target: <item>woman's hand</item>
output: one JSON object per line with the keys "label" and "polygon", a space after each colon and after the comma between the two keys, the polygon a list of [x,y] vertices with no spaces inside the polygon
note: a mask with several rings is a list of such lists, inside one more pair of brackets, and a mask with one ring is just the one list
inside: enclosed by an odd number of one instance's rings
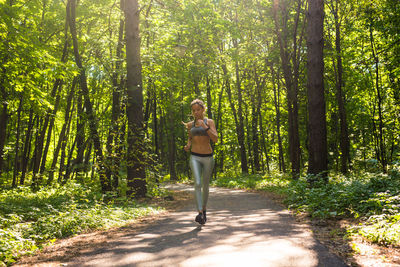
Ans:
{"label": "woman's hand", "polygon": [[196,122],[197,127],[199,127],[199,126],[204,128],[205,129],[209,128],[209,126],[204,123],[204,120],[200,119],[199,118]]}
{"label": "woman's hand", "polygon": [[186,122],[181,121],[183,125],[184,125],[186,129],[189,129],[189,123],[184,123]]}
{"label": "woman's hand", "polygon": [[187,152],[190,150],[191,144],[189,141],[184,147],[184,150]]}

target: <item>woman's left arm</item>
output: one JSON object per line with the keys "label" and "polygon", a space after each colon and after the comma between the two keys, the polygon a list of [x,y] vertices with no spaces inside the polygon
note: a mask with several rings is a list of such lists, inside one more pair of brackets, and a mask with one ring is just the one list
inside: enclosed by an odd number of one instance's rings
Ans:
{"label": "woman's left arm", "polygon": [[212,119],[208,119],[207,122],[208,128],[206,128],[206,131],[210,138],[214,143],[217,143],[218,139],[218,134],[215,125],[214,121]]}

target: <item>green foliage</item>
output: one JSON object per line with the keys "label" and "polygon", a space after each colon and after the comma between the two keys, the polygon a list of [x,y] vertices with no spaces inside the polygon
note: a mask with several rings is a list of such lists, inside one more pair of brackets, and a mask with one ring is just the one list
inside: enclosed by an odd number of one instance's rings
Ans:
{"label": "green foliage", "polygon": [[307,212],[311,217],[323,219],[334,218],[358,218],[366,223],[356,229],[350,229],[350,231],[356,232],[364,236],[373,242],[386,245],[396,245],[400,244],[400,236],[399,232],[400,218],[400,180],[398,174],[397,169],[393,169],[389,175],[378,173],[365,173],[353,174],[348,177],[337,175],[331,175],[329,182],[317,181],[310,186],[309,181],[310,177],[302,177],[297,180],[293,180],[286,176],[270,175],[266,176],[256,175],[251,175],[231,176],[227,174],[220,176],[214,183],[215,185],[232,188],[252,189],[272,191],[284,195],[284,201],[290,209],[300,212]]}
{"label": "green foliage", "polygon": [[274,191],[278,192],[280,189],[285,187],[289,182],[289,176],[285,174],[280,173],[268,174],[263,176],[256,174],[238,174],[230,172],[226,172],[220,175],[219,175],[217,180],[213,181],[212,184],[216,186],[232,188],[239,189],[250,189],[265,190]]}
{"label": "green foliage", "polygon": [[32,253],[47,243],[52,242],[57,238],[65,237],[96,229],[106,229],[113,227],[125,225],[135,219],[159,211],[157,207],[142,205],[122,198],[105,203],[103,194],[98,194],[98,190],[70,182],[64,186],[44,188],[37,192],[33,192],[29,187],[21,187],[11,190],[4,190],[0,192],[0,262],[11,264],[20,256]]}
{"label": "green foliage", "polygon": [[391,245],[400,246],[400,213],[393,215],[383,214],[369,217],[366,222],[357,227],[350,230],[363,236],[369,240],[375,243],[386,246]]}

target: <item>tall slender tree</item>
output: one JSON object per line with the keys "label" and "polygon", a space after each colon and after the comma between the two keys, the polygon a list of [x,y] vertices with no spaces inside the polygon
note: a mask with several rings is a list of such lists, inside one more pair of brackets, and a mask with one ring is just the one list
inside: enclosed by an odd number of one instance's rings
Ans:
{"label": "tall slender tree", "polygon": [[100,136],[98,130],[97,119],[95,115],[93,110],[93,106],[89,96],[89,90],[87,84],[87,79],[85,71],[79,51],[77,35],[76,26],[76,0],[69,0],[67,6],[67,12],[69,12],[69,25],[73,43],[75,62],[80,71],[80,86],[84,99],[84,104],[88,118],[92,141],[94,146],[95,152],[99,166],[99,174],[101,186],[103,193],[111,190],[111,182],[107,179],[105,171],[103,152],[100,140]]}
{"label": "tall slender tree", "polygon": [[143,102],[142,69],[140,55],[139,19],[140,12],[137,0],[125,0],[126,42],[127,81],[127,94],[128,100],[126,109],[128,121],[128,138],[127,161],[127,167],[128,195],[136,197],[144,197],[146,194],[146,179],[144,157],[145,148],[144,147]]}
{"label": "tall slender tree", "polygon": [[323,0],[309,0],[308,12],[307,13],[308,18],[307,25],[307,91],[308,101],[309,133],[309,162],[308,173],[318,175],[316,174],[321,174],[327,179],[326,171],[328,170],[327,161],[327,141],[326,118],[324,88],[324,81],[323,74],[324,70],[323,53],[323,44],[324,46],[323,35],[324,5]]}
{"label": "tall slender tree", "polygon": [[345,174],[348,170],[348,164],[350,161],[350,143],[348,134],[348,130],[347,117],[345,105],[345,96],[343,90],[343,84],[344,86],[343,77],[342,50],[341,45],[341,21],[339,17],[339,0],[331,1],[330,5],[332,12],[334,16],[335,24],[335,38],[336,60],[335,78],[336,92],[336,97],[338,105],[339,110],[340,136],[340,148],[341,172]]}
{"label": "tall slender tree", "polygon": [[[291,43],[289,43],[289,32],[288,19],[290,10],[287,6],[287,0],[286,2],[274,0],[273,7],[273,14],[276,34],[279,46],[280,55],[287,94],[288,118],[289,151],[289,155],[291,163],[291,168],[293,177],[297,177],[300,172],[300,159],[301,155],[298,116],[298,86],[300,57],[299,52],[301,46],[303,33],[302,31],[299,38],[297,33],[300,26],[300,12],[301,14],[303,0],[297,0],[297,6],[296,10]],[[278,17],[278,11],[282,15]]]}

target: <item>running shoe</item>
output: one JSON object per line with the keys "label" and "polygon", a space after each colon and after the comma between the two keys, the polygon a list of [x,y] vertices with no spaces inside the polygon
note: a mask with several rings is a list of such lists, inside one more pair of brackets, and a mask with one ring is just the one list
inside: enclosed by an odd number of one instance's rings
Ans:
{"label": "running shoe", "polygon": [[195,221],[202,225],[205,223],[203,214],[202,212],[198,212],[200,213],[196,216]]}

